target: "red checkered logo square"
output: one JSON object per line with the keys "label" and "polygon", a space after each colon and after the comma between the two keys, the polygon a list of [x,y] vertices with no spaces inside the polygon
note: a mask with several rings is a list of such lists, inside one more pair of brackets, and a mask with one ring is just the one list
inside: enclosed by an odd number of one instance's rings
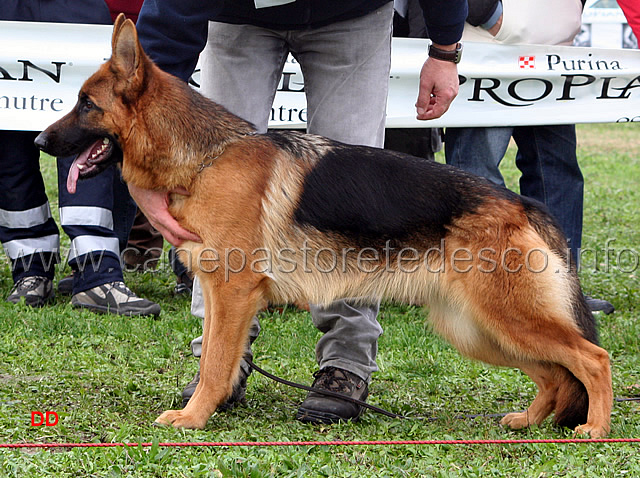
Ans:
{"label": "red checkered logo square", "polygon": [[519,59],[519,67],[522,69],[534,69],[535,67],[535,56],[520,56]]}

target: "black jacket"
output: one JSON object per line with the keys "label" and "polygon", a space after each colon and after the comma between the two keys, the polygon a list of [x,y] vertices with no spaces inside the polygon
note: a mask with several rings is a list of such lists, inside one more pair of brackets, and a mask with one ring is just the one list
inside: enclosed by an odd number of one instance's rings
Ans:
{"label": "black jacket", "polygon": [[[213,20],[239,24],[250,24],[272,29],[285,30],[312,28],[340,21],[359,17],[376,9],[391,0],[301,0],[280,6],[256,9],[253,0],[145,0],[137,24],[139,38],[146,53],[163,69],[185,80],[191,75],[207,39],[207,21]],[[420,0],[431,38],[435,43],[450,44],[457,42],[461,37],[467,13],[467,0]]]}
{"label": "black jacket", "polygon": [[107,6],[103,0],[0,0],[0,20],[7,21],[23,21],[69,23],[104,24],[111,24],[112,20]]}

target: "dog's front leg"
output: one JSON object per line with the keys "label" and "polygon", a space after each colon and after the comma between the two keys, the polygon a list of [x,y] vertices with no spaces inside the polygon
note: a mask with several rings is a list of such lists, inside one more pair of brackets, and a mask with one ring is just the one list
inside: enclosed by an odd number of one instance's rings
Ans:
{"label": "dog's front leg", "polygon": [[263,292],[260,281],[249,274],[243,278],[237,277],[231,282],[218,281],[212,273],[199,276],[205,302],[205,312],[202,351],[200,362],[200,380],[193,395],[183,410],[167,410],[157,418],[156,423],[182,428],[202,429],[218,406],[226,400],[232,391],[234,382],[238,374],[240,361],[243,355],[248,337],[248,330],[252,318],[262,304]]}

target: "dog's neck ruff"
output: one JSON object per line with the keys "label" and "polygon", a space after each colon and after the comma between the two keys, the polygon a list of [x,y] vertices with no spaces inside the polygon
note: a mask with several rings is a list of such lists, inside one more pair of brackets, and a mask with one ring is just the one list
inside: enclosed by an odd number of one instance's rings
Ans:
{"label": "dog's neck ruff", "polygon": [[[221,151],[213,157],[207,161],[202,161],[199,166],[197,173],[199,174],[200,173],[205,169],[211,166],[215,161],[217,159],[224,154],[225,150],[224,146]],[[255,132],[244,133],[240,134],[241,137],[252,136],[256,136],[260,135],[260,133],[253,131]]]}

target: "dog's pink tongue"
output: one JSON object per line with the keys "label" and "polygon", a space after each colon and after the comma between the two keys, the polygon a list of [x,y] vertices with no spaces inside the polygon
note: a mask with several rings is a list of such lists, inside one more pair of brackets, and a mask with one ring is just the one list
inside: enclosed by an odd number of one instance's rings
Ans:
{"label": "dog's pink tongue", "polygon": [[67,191],[71,194],[75,194],[80,170],[77,165],[78,161],[77,157],[73,162],[69,171],[67,179]]}
{"label": "dog's pink tongue", "polygon": [[80,170],[87,166],[89,157],[93,154],[95,156],[98,147],[102,144],[103,140],[101,139],[94,143],[83,152],[79,154],[74,160],[70,168],[67,179],[67,189],[70,194],[75,194],[77,187],[77,183],[80,174]]}

